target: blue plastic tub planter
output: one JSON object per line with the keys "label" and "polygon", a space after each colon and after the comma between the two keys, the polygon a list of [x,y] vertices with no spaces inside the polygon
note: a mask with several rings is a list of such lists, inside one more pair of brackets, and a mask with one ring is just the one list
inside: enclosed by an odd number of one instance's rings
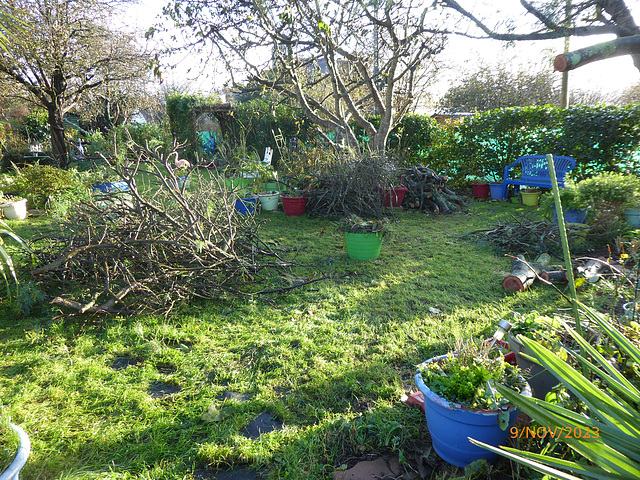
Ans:
{"label": "blue plastic tub planter", "polygon": [[0,480],[19,480],[19,476],[20,472],[26,463],[30,454],[31,446],[29,437],[22,428],[11,423],[9,425],[18,435],[20,443],[17,453],[12,462],[0,475]]}
{"label": "blue plastic tub planter", "polygon": [[[472,409],[449,401],[430,390],[423,380],[419,367],[415,379],[418,389],[423,393],[426,419],[434,450],[442,459],[451,464],[463,468],[476,460],[485,459],[491,463],[496,459],[497,454],[477,446],[469,442],[469,438],[497,447],[505,444],[510,434],[510,430],[515,424],[519,411],[514,406],[503,407],[503,410],[494,410]],[[509,419],[508,427],[503,430],[500,426],[499,417],[504,412],[508,412]],[[448,355],[443,355],[424,361],[422,365],[443,360]],[[526,396],[531,396],[531,388],[527,385],[522,394]]]}

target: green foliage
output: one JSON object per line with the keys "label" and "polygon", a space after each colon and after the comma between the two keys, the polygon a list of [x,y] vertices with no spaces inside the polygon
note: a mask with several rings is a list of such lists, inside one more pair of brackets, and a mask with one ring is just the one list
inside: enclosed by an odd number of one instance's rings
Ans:
{"label": "green foliage", "polygon": [[425,165],[428,152],[433,140],[434,132],[437,128],[437,123],[434,119],[427,115],[413,114],[409,114],[404,116],[400,122],[390,133],[387,144],[388,151],[391,153],[397,166],[402,166]]}
{"label": "green foliage", "polygon": [[615,207],[637,203],[640,199],[640,179],[635,175],[627,175],[619,173],[613,173],[607,172],[578,182],[577,186],[579,198],[589,206],[593,208],[605,205]]}
{"label": "green foliage", "polygon": [[195,123],[196,113],[210,108],[220,103],[220,99],[217,95],[207,96],[192,94],[184,94],[176,93],[167,97],[166,102],[166,107],[170,125],[171,132],[178,143],[185,144],[184,150],[184,154],[188,159],[193,161],[196,157],[196,154],[201,154]]}
{"label": "green foliage", "polygon": [[508,448],[498,449],[480,444],[484,447],[557,478],[576,480],[580,478],[609,479],[627,479],[640,477],[640,389],[640,377],[638,367],[640,363],[640,349],[603,316],[576,300],[576,305],[590,323],[599,328],[605,338],[618,346],[620,355],[636,366],[628,378],[582,336],[566,324],[565,329],[581,347],[583,354],[574,354],[576,362],[572,365],[559,358],[539,343],[526,338],[520,338],[535,359],[556,377],[582,404],[587,414],[583,415],[563,406],[520,396],[502,387],[497,387],[510,401],[539,424],[558,442],[570,447],[581,458],[575,461],[551,455],[545,455]]}
{"label": "green foliage", "polygon": [[30,144],[36,144],[46,142],[50,140],[50,128],[49,128],[47,112],[42,109],[35,109],[23,119],[19,129],[20,133],[25,137]]}
{"label": "green foliage", "polygon": [[566,155],[576,158],[578,166],[570,173],[576,178],[584,178],[607,171],[634,173],[640,173],[640,157],[638,153],[640,145],[640,104],[621,107],[610,105],[588,106],[576,106],[565,109],[546,106],[498,109],[475,115],[457,123],[443,126],[429,152],[428,160],[430,167],[456,180],[462,180],[468,176],[484,177],[495,180],[502,180],[504,167],[514,162],[518,156],[530,154],[545,154]]}
{"label": "green foliage", "polygon": [[6,246],[3,238],[9,238],[23,248],[27,250],[29,249],[22,238],[14,233],[12,229],[4,222],[0,219],[0,273],[2,276],[5,284],[7,295],[10,299],[13,295],[12,288],[12,281],[18,286],[18,278],[12,256]]}
{"label": "green foliage", "polygon": [[522,377],[518,376],[517,369],[507,364],[501,354],[490,356],[487,345],[478,345],[473,348],[466,346],[456,349],[457,355],[450,354],[438,361],[422,364],[420,370],[424,383],[436,394],[449,401],[471,408],[497,409],[509,402],[495,391],[495,384],[504,384],[521,391],[525,386]]}
{"label": "green foliage", "polygon": [[[313,143],[314,124],[307,118],[302,109],[271,95],[264,95],[237,105],[236,120],[231,126],[231,135],[226,135],[226,141],[233,145],[233,139],[244,135],[247,149],[256,151],[261,157],[266,147],[275,147],[276,142],[280,140],[290,147],[297,149],[303,144]],[[274,155],[272,162],[277,166],[281,158],[279,149],[274,148]]]}
{"label": "green foliage", "polygon": [[29,208],[44,209],[49,201],[54,195],[80,188],[85,188],[82,180],[78,173],[72,170],[65,170],[55,167],[47,165],[28,165],[18,171],[14,177],[12,184],[8,187],[12,193],[28,200]]}

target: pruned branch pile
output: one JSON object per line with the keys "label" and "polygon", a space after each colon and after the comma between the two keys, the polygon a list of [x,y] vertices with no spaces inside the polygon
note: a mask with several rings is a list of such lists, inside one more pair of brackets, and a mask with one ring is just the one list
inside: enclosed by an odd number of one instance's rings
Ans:
{"label": "pruned branch pile", "polygon": [[[498,251],[505,253],[549,253],[558,254],[562,252],[558,224],[542,220],[532,220],[526,217],[520,218],[513,217],[513,222],[499,223],[492,228],[474,231],[466,235],[495,246]],[[567,234],[571,246],[577,250],[584,247],[589,226],[580,224],[567,224]]]}
{"label": "pruned branch pile", "polygon": [[347,158],[328,164],[318,176],[314,186],[307,194],[308,198],[306,209],[307,215],[333,218],[341,218],[353,215],[365,218],[381,218],[385,214],[381,200],[383,191],[391,186],[393,173],[383,159],[378,157],[371,157],[353,162],[353,158]]}
{"label": "pruned branch pile", "polygon": [[[296,265],[259,238],[257,224],[252,216],[243,216],[236,212],[231,194],[214,180],[204,180],[192,169],[189,176],[193,184],[187,193],[179,183],[172,166],[171,155],[164,157],[142,148],[137,160],[127,167],[115,167],[118,174],[130,185],[130,190],[98,197],[94,201],[82,205],[75,216],[62,224],[59,232],[38,240],[32,247],[42,265],[32,273],[42,279],[58,292],[53,303],[84,313],[115,314],[138,314],[144,312],[168,313],[177,305],[193,299],[216,299],[225,295],[250,295],[291,289],[291,268]],[[142,177],[152,184],[151,190],[137,185]]]}

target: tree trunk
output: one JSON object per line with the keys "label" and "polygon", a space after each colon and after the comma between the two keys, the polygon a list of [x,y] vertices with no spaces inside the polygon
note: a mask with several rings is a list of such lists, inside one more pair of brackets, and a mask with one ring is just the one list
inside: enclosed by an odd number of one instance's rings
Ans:
{"label": "tree trunk", "polygon": [[64,122],[61,109],[51,105],[48,109],[48,120],[50,129],[52,149],[53,155],[59,167],[64,168],[68,168],[69,164],[69,160],[68,149],[65,137]]}

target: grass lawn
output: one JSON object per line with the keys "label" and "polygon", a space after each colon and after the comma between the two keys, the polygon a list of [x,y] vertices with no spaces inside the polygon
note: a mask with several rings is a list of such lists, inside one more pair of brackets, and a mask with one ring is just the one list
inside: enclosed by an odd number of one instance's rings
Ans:
{"label": "grass lawn", "polygon": [[[193,304],[170,317],[102,318],[77,316],[65,317],[45,307],[39,315],[20,319],[0,312],[0,375],[1,415],[24,427],[32,439],[33,451],[21,479],[213,479],[214,471],[240,465],[267,471],[272,479],[326,479],[338,468],[368,455],[393,454],[410,465],[421,452],[427,425],[421,412],[400,402],[402,395],[413,389],[414,364],[445,351],[456,337],[490,337],[499,318],[513,311],[549,313],[564,305],[553,290],[539,284],[526,293],[505,293],[500,282],[508,274],[510,259],[461,236],[530,209],[508,203],[475,202],[467,212],[442,217],[399,211],[377,262],[352,262],[342,250],[342,236],[329,220],[285,216],[281,213],[263,214],[262,236],[280,246],[298,249],[297,258],[305,266],[291,275],[307,278],[330,275],[331,279],[314,283],[283,296]],[[282,427],[253,439],[245,427],[263,412]],[[16,230],[34,228],[13,223]]]}

